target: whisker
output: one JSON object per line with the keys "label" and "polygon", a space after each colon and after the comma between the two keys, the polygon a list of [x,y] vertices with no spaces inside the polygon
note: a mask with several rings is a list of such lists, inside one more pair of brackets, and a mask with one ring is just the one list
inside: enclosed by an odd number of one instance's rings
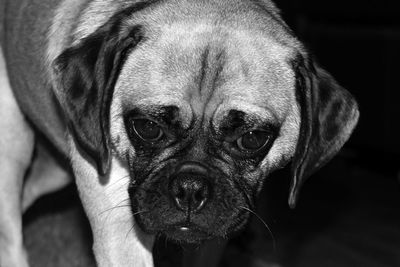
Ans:
{"label": "whisker", "polygon": [[255,212],[248,208],[243,206],[238,207],[241,208],[249,212],[255,216],[265,227],[268,231],[272,239],[273,245],[273,250],[275,254],[276,252],[276,241],[274,236],[270,228],[266,222]]}
{"label": "whisker", "polygon": [[243,185],[241,181],[236,179],[233,180],[233,181],[238,188],[241,189],[241,190],[243,194],[247,205],[252,208],[254,207],[253,201],[252,201],[250,196],[246,189],[245,185]]}
{"label": "whisker", "polygon": [[132,214],[132,216],[134,216],[142,213],[149,212],[146,210],[141,210],[143,211],[139,211]]}
{"label": "whisker", "polygon": [[105,210],[100,213],[99,212],[99,216],[103,215],[106,212],[113,210],[117,208],[128,207],[130,207],[130,205],[119,205],[122,203],[126,201],[130,201],[130,199],[128,198],[126,199],[125,199],[119,202],[116,206],[109,208]]}
{"label": "whisker", "polygon": [[[125,240],[126,242],[126,238],[127,240],[129,234],[131,233],[135,226],[136,222],[133,222],[132,226],[128,231],[126,235]],[[139,211],[132,214],[132,217],[134,217],[134,216],[142,213],[149,212],[146,210],[141,210],[143,211]]]}
{"label": "whisker", "polygon": [[104,214],[106,212],[119,208],[130,207],[130,205],[117,205],[119,206],[115,206],[104,211],[99,214],[100,215]]}
{"label": "whisker", "polygon": [[[127,184],[129,184],[130,180],[128,179],[130,179],[130,175],[126,175],[122,176],[123,177],[117,179],[117,180],[110,184],[109,183],[109,187],[113,187],[113,186],[121,181],[121,180],[126,179],[128,178]],[[125,183],[124,185],[126,185]]]}

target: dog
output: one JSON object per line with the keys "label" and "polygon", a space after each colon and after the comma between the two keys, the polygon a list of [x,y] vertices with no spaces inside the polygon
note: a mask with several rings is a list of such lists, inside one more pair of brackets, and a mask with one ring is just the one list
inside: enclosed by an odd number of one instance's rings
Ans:
{"label": "dog", "polygon": [[0,85],[0,263],[1,267],[30,266],[23,245],[21,215],[39,195],[59,189],[71,181],[75,182],[93,233],[93,250],[98,266],[154,266],[151,252],[155,235],[162,234],[178,242],[197,243],[210,239],[228,237],[245,226],[254,208],[257,196],[268,174],[291,163],[292,181],[289,196],[289,206],[294,207],[304,180],[334,156],[348,139],[357,123],[359,112],[355,99],[315,62],[310,54],[281,18],[278,10],[270,0],[27,0],[1,0],[1,43],[2,47]]}

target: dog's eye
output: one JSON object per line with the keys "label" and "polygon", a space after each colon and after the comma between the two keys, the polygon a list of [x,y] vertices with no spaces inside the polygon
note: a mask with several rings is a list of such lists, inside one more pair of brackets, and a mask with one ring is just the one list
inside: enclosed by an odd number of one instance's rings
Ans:
{"label": "dog's eye", "polygon": [[254,152],[259,150],[264,147],[268,143],[271,138],[271,134],[269,132],[261,130],[255,130],[246,133],[239,138],[238,138],[236,142],[239,149],[243,151],[245,151]]}
{"label": "dog's eye", "polygon": [[147,119],[137,119],[133,121],[133,127],[135,134],[143,140],[153,142],[159,140],[163,136],[163,132],[159,125],[155,122]]}

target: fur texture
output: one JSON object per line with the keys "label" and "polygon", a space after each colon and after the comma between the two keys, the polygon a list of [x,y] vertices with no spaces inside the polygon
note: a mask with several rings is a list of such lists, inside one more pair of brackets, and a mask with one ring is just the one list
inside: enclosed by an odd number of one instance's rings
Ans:
{"label": "fur texture", "polygon": [[[94,252],[99,266],[152,266],[151,249],[155,235],[163,234],[180,242],[197,242],[216,237],[226,237],[239,230],[246,224],[264,182],[270,173],[292,161],[293,177],[289,205],[294,206],[301,186],[305,179],[334,156],[349,137],[358,119],[357,104],[351,95],[334,81],[332,77],[314,63],[311,57],[280,17],[279,12],[271,1],[168,0],[128,1],[91,0],[35,1],[18,0],[26,7],[19,12],[20,5],[9,0],[7,7],[12,14],[37,14],[41,17],[31,16],[28,26],[19,16],[6,18],[4,46],[13,89],[23,112],[71,163],[77,186],[94,234]],[[13,229],[7,240],[17,240],[17,247],[0,240],[0,255],[13,264],[22,252],[18,227]],[[15,212],[0,222],[0,230],[12,228],[12,221],[21,222]],[[0,207],[0,213],[7,213],[11,206]],[[20,42],[22,32],[32,37]],[[103,216],[104,211],[114,209],[111,216]],[[8,246],[14,249],[13,254],[1,249]],[[25,120],[15,122],[25,128]],[[0,139],[8,136],[4,130],[0,134]],[[12,207],[19,206],[18,200],[13,200]],[[32,139],[26,147],[34,147]],[[29,166],[24,160],[24,169]]]}

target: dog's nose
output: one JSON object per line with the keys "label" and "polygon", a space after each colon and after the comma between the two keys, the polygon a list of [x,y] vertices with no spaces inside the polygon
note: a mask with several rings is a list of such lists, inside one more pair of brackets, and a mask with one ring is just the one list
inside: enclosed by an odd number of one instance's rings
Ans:
{"label": "dog's nose", "polygon": [[209,198],[210,194],[210,188],[209,183],[206,178],[201,175],[199,175],[188,173],[182,173],[172,178],[169,189],[176,206],[183,211],[196,212],[202,209]]}

